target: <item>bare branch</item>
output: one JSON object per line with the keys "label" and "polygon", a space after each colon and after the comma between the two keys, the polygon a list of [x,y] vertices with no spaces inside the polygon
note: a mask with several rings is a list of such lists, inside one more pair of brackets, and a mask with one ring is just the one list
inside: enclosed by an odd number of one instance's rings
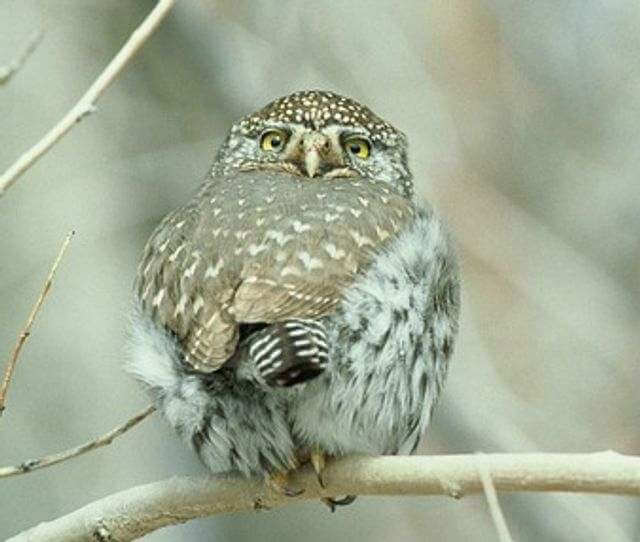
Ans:
{"label": "bare branch", "polygon": [[485,496],[487,500],[492,518],[497,531],[500,542],[513,542],[498,500],[497,493],[488,468],[483,459],[484,454],[477,454],[481,458],[477,466]]}
{"label": "bare branch", "polygon": [[29,57],[35,50],[41,41],[44,34],[41,30],[33,32],[23,49],[15,59],[5,66],[0,66],[0,85],[6,84],[21,68]]}
{"label": "bare branch", "polygon": [[[317,477],[310,467],[291,475],[290,486],[306,490],[299,497],[288,497],[270,492],[259,480],[248,480],[230,475],[200,478],[178,477],[130,489],[98,500],[70,514],[39,525],[14,537],[9,541],[76,541],[93,539],[129,541],[165,526],[182,523],[194,518],[255,509],[280,507],[303,500],[342,494],[375,495],[447,495],[455,487],[457,497],[482,491],[483,485],[478,470],[478,456],[464,455],[408,457],[347,457],[329,463],[325,472],[326,489],[321,490],[317,482]],[[495,488],[504,491],[561,491],[640,495],[640,457],[624,456],[611,451],[589,454],[488,454],[483,457],[484,466],[491,472]]]}
{"label": "bare branch", "polygon": [[16,466],[0,467],[0,478],[24,474],[62,462],[93,450],[110,444],[113,440],[127,431],[139,423],[157,409],[154,405],[150,405],[124,423],[118,426],[107,433],[95,439],[76,447],[59,453],[46,456],[39,459],[26,461]]}
{"label": "bare branch", "polygon": [[18,337],[17,341],[6,365],[2,382],[0,385],[0,415],[1,417],[5,409],[6,395],[22,348],[30,334],[32,326],[37,316],[51,287],[54,276],[58,266],[75,232],[71,231],[65,239],[61,247],[46,279],[42,290],[28,317],[25,325]]}
{"label": "bare branch", "polygon": [[155,7],[141,24],[133,33],[123,47],[82,97],[57,125],[52,128],[43,138],[24,154],[0,176],[0,198],[4,195],[5,191],[30,167],[82,118],[95,110],[95,103],[102,94],[152,34],[174,4],[175,0],[159,0]]}

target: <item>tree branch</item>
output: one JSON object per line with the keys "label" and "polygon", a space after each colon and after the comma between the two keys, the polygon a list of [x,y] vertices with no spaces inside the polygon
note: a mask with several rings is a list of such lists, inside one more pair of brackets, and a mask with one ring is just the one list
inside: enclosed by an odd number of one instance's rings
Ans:
{"label": "tree branch", "polygon": [[467,494],[481,492],[483,487],[478,465],[490,472],[495,488],[504,491],[558,491],[640,495],[640,457],[624,456],[611,451],[589,454],[505,454],[402,457],[348,457],[328,463],[325,473],[326,490],[320,490],[314,470],[306,468],[291,475],[290,486],[305,489],[304,493],[296,498],[271,493],[260,481],[244,479],[230,475],[200,478],[178,477],[129,489],[103,498],[63,517],[41,524],[10,539],[11,542],[106,540],[129,541],[165,526],[182,523],[195,518],[225,513],[279,507],[295,502],[327,496],[346,494],[371,495],[448,495],[459,498]]}
{"label": "tree branch", "polygon": [[43,37],[42,30],[38,30],[33,32],[23,49],[15,59],[5,66],[0,66],[0,85],[6,84],[21,68],[29,57],[35,50]]}
{"label": "tree branch", "polygon": [[95,110],[95,103],[102,94],[152,34],[174,4],[175,0],[159,0],[155,7],[141,24],[133,33],[123,47],[82,97],[57,125],[52,128],[43,138],[24,154],[0,176],[0,198],[4,195],[5,191],[30,167],[81,119]]}
{"label": "tree branch", "polygon": [[5,368],[3,379],[0,385],[0,418],[5,410],[6,395],[22,348],[31,333],[31,329],[36,317],[40,310],[51,287],[54,276],[58,266],[75,232],[73,231],[68,234],[59,251],[47,277],[42,290],[28,317],[25,325],[19,336]]}
{"label": "tree branch", "polygon": [[0,478],[24,474],[62,462],[93,450],[110,444],[113,440],[127,431],[139,423],[157,409],[154,405],[150,405],[124,423],[118,426],[107,433],[93,440],[87,442],[81,445],[59,453],[50,455],[34,460],[28,460],[16,466],[0,467]]}

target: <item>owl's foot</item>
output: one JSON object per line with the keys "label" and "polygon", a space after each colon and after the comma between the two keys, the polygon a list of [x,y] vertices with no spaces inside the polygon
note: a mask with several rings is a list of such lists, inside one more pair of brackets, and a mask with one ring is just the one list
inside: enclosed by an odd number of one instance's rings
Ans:
{"label": "owl's foot", "polygon": [[[324,478],[324,472],[326,464],[326,455],[319,449],[315,449],[311,454],[310,459],[317,477],[319,485],[323,488],[325,487]],[[348,495],[341,499],[337,499],[332,497],[322,497],[321,501],[329,508],[331,512],[335,512],[336,506],[345,506],[354,502],[357,496],[353,495]]]}
{"label": "owl's foot", "polygon": [[293,488],[288,485],[288,479],[287,472],[275,472],[277,473],[272,473],[265,476],[265,485],[270,489],[279,494],[290,497],[294,497],[298,496],[304,492],[304,489],[297,488]]}

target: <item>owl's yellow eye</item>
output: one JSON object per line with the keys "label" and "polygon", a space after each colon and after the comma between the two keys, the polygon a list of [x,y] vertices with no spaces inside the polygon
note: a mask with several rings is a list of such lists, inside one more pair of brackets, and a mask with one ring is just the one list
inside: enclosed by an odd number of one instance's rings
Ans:
{"label": "owl's yellow eye", "polygon": [[367,159],[370,154],[370,145],[368,141],[364,138],[355,136],[346,139],[343,144],[348,153],[358,158],[363,159]]}
{"label": "owl's yellow eye", "polygon": [[282,130],[277,130],[268,130],[262,134],[260,144],[262,149],[267,151],[271,151],[280,152],[284,147],[287,140],[287,134]]}

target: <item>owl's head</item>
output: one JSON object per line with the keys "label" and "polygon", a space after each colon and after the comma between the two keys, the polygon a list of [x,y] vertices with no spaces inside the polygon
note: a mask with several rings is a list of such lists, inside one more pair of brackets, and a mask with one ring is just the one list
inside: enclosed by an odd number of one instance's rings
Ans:
{"label": "owl's head", "polygon": [[213,174],[226,174],[240,170],[274,170],[286,172],[310,180],[334,180],[347,177],[359,176],[387,182],[408,198],[413,196],[412,176],[408,166],[406,138],[404,134],[376,115],[368,108],[350,99],[327,91],[312,90],[296,92],[273,101],[260,110],[243,118],[233,126],[214,163]]}

